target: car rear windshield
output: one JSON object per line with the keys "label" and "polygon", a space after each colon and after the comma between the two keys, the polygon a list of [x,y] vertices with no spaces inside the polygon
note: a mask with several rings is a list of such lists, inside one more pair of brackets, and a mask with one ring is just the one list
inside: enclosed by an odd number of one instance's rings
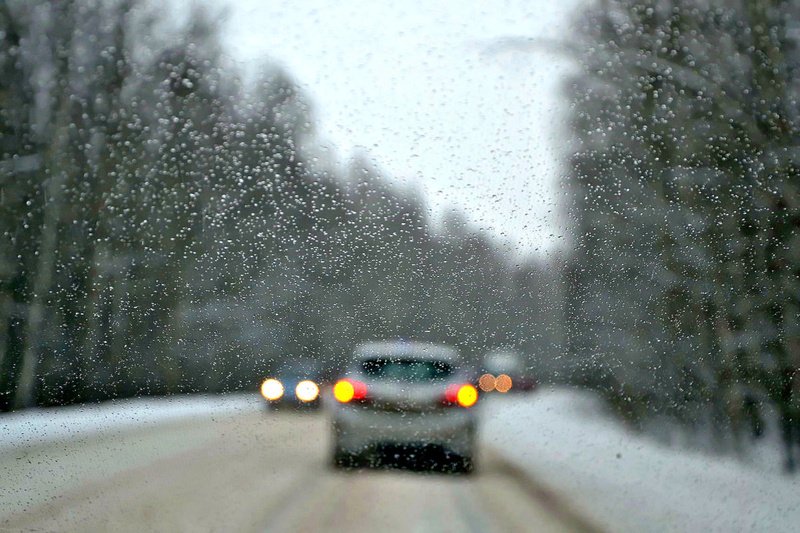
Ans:
{"label": "car rear windshield", "polygon": [[452,365],[444,361],[431,360],[397,359],[374,358],[362,361],[362,371],[370,377],[383,380],[392,380],[416,382],[445,379],[451,375],[453,371]]}

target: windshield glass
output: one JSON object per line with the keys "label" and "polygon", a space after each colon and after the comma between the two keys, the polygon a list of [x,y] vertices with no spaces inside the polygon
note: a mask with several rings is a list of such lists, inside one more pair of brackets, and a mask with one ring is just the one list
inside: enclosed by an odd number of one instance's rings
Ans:
{"label": "windshield glass", "polygon": [[800,532],[800,0],[0,0],[0,531],[277,531],[425,531]]}

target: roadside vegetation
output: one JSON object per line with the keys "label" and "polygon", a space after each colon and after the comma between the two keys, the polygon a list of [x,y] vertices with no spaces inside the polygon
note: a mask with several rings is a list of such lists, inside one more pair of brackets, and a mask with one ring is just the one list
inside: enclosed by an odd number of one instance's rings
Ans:
{"label": "roadside vegetation", "polygon": [[165,29],[162,17],[138,0],[107,2],[73,0],[61,2],[0,2],[0,235],[0,410],[141,395],[255,388],[266,373],[286,358],[321,358],[330,368],[342,363],[359,341],[393,336],[458,344],[474,362],[488,346],[518,346],[532,353],[552,342],[554,320],[542,320],[541,302],[553,303],[554,277],[540,259],[512,262],[499,246],[454,210],[435,232],[427,209],[415,191],[395,187],[366,154],[357,154],[342,166],[329,156],[314,130],[313,108],[289,74],[268,63],[254,82],[246,84],[219,44],[217,15],[200,10],[183,26]]}

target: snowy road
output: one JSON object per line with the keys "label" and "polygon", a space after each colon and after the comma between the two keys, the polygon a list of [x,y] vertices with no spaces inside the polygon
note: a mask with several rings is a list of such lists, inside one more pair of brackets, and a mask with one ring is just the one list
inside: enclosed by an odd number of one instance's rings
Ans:
{"label": "snowy road", "polygon": [[[323,414],[268,413],[247,403],[232,410],[173,417],[149,417],[147,425],[116,424],[113,431],[86,421],[85,415],[51,430],[56,436],[37,443],[34,434],[14,437],[23,446],[0,446],[0,530],[117,531],[383,531],[580,531],[588,528],[545,489],[518,473],[490,449],[484,448],[478,474],[469,477],[426,474],[397,470],[338,472],[327,467],[328,425]],[[79,428],[70,434],[68,425]]]}
{"label": "snowy road", "polygon": [[298,531],[324,530],[499,531],[568,531],[592,529],[587,523],[606,531],[647,532],[715,531],[793,532],[800,521],[800,476],[782,475],[769,438],[760,452],[739,460],[679,445],[669,446],[633,432],[612,417],[593,394],[569,389],[546,389],[530,395],[489,398],[481,407],[481,453],[476,476],[462,477],[389,470],[342,473],[327,468],[328,424],[324,414],[267,413],[258,395],[206,397],[143,398],[99,405],[28,411],[0,417],[0,530],[91,531]]}

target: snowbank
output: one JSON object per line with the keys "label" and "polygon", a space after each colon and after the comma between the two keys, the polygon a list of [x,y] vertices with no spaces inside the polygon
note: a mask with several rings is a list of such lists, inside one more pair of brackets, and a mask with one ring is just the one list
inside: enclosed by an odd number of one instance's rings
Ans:
{"label": "snowbank", "polygon": [[600,401],[588,392],[565,389],[550,389],[528,396],[495,397],[484,405],[484,438],[513,462],[559,494],[577,511],[602,528],[613,531],[795,531],[800,527],[800,476],[791,477],[745,464],[734,459],[667,447],[625,428],[604,410]]}
{"label": "snowbank", "polygon": [[183,419],[206,418],[244,411],[263,409],[263,402],[257,394],[238,393],[218,396],[194,395],[167,397],[145,397],[93,404],[41,409],[31,409],[20,412],[0,415],[0,453],[8,449],[83,438],[100,433],[114,433]]}

